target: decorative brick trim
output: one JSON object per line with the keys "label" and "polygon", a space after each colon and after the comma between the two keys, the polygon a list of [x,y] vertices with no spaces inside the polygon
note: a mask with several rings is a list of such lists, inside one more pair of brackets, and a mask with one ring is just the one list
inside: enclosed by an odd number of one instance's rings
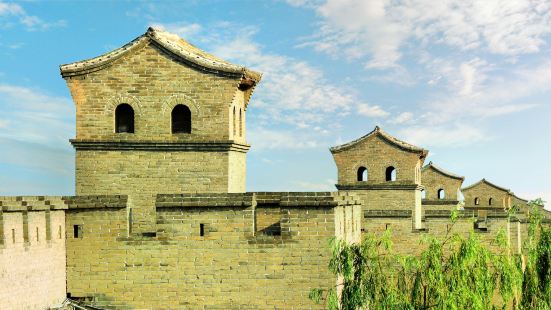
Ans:
{"label": "decorative brick trim", "polygon": [[89,196],[71,196],[63,197],[67,205],[69,210],[80,209],[121,209],[127,207],[127,203],[128,197],[125,195],[91,195]]}
{"label": "decorative brick trim", "polygon": [[110,141],[88,140],[83,140],[71,139],[70,142],[76,150],[95,150],[106,151],[113,150],[122,151],[126,150],[133,151],[158,151],[165,152],[170,151],[193,152],[220,152],[235,151],[245,153],[249,150],[250,146],[245,144],[240,144],[229,141],[215,141],[193,142],[164,142],[142,141]]}
{"label": "decorative brick trim", "polygon": [[105,114],[112,116],[114,121],[115,110],[117,106],[124,103],[130,105],[134,111],[136,115],[141,116],[142,114],[142,105],[140,101],[137,97],[127,94],[119,94],[108,99],[104,109]]}
{"label": "decorative brick trim", "polygon": [[163,103],[161,110],[161,114],[164,115],[171,112],[175,106],[179,104],[183,104],[189,107],[193,114],[197,117],[201,116],[201,111],[195,99],[192,98],[183,94],[174,94],[166,99]]}
{"label": "decorative brick trim", "polygon": [[364,218],[408,218],[412,217],[412,211],[410,210],[365,210],[364,213]]}
{"label": "decorative brick trim", "polygon": [[424,188],[422,185],[414,184],[408,184],[393,182],[387,182],[389,183],[373,184],[345,184],[347,185],[337,184],[335,185],[338,190],[420,190]]}
{"label": "decorative brick trim", "polygon": [[443,199],[441,200],[422,200],[422,205],[456,205],[460,202],[457,200],[447,200]]}

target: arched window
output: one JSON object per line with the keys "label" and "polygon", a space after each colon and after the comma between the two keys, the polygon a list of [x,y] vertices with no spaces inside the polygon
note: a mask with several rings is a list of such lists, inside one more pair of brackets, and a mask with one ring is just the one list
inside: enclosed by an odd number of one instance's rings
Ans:
{"label": "arched window", "polygon": [[233,123],[233,136],[236,136],[236,109],[237,108],[233,107],[233,117],[232,121],[233,119],[232,125]]}
{"label": "arched window", "polygon": [[477,205],[481,204],[480,203],[480,201],[478,197],[477,196],[474,200],[474,204]]}
{"label": "arched window", "polygon": [[392,166],[391,166],[386,169],[386,181],[396,181],[396,169]]}
{"label": "arched window", "polygon": [[439,189],[437,193],[438,195],[438,199],[444,199],[445,197],[445,193],[444,189]]}
{"label": "arched window", "polygon": [[368,181],[368,172],[367,168],[363,167],[359,167],[357,173],[357,180],[360,181]]}
{"label": "arched window", "polygon": [[493,198],[489,198],[488,205],[491,206],[493,202]]}
{"label": "arched window", "polygon": [[125,103],[118,105],[115,111],[115,133],[134,133],[134,109],[128,104]]}
{"label": "arched window", "polygon": [[191,133],[191,111],[187,106],[182,104],[177,104],[173,109],[171,114],[172,120],[172,133]]}
{"label": "arched window", "polygon": [[239,136],[243,136],[243,126],[242,113],[242,109],[240,109],[239,112]]}
{"label": "arched window", "polygon": [[426,190],[424,189],[422,190],[421,191],[421,197],[422,199],[426,199]]}

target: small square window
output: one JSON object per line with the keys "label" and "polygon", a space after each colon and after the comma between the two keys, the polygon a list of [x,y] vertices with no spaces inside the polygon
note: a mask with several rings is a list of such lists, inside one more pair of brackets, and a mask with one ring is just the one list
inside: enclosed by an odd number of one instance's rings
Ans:
{"label": "small square window", "polygon": [[200,236],[205,236],[205,224],[201,223],[199,229]]}
{"label": "small square window", "polygon": [[74,238],[82,238],[83,236],[83,232],[82,225],[74,225],[73,228],[73,234]]}

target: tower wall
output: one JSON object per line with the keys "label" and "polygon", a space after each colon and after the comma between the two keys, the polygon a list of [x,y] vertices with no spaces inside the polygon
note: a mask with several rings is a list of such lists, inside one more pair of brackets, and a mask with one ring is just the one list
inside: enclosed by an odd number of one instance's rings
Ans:
{"label": "tower wall", "polygon": [[457,203],[459,199],[458,195],[463,181],[462,180],[449,177],[443,175],[430,168],[422,170],[422,184],[424,188],[426,194],[425,199],[431,201],[439,200],[438,193],[438,189],[444,189],[445,193],[445,198],[442,200],[454,201]]}
{"label": "tower wall", "polygon": [[[512,197],[508,190],[501,190],[489,185],[485,182],[481,182],[481,183],[473,187],[463,190],[464,199],[465,203],[465,208],[495,208],[499,209],[510,208],[512,205]],[[475,198],[479,198],[479,203],[477,206],[475,203]],[[489,199],[492,198],[492,205],[489,204]]]}

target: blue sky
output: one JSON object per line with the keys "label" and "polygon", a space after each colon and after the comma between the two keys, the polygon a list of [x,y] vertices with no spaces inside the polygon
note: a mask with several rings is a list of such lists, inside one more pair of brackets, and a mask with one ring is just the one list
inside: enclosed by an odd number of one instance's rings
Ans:
{"label": "blue sky", "polygon": [[0,2],[0,195],[28,194],[45,195],[72,194],[74,189],[74,152],[67,140],[74,137],[74,107],[64,81],[59,74],[58,65],[96,56],[116,48],[144,33],[148,26],[154,25],[178,34],[199,47],[235,63],[242,64],[264,73],[263,80],[255,92],[248,109],[247,138],[252,147],[248,154],[248,191],[272,190],[307,191],[334,190],[336,169],[328,148],[362,136],[378,125],[395,136],[430,150],[429,160],[450,171],[466,176],[465,186],[484,177],[496,184],[510,188],[521,197],[551,199],[551,103],[551,4],[547,1],[481,1],[418,0],[398,1],[373,0],[365,1],[334,0],[322,1],[295,0],[283,1],[91,2],[4,2]]}

